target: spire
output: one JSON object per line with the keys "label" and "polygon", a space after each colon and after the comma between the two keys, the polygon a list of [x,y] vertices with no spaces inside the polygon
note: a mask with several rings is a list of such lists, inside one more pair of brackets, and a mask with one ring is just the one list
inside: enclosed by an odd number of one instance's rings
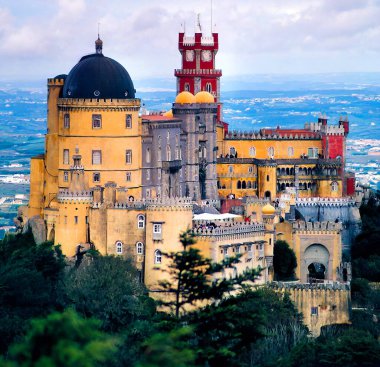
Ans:
{"label": "spire", "polygon": [[96,55],[97,54],[102,54],[103,41],[101,40],[99,35],[100,23],[98,23],[98,38],[95,42]]}
{"label": "spire", "polygon": [[196,32],[197,33],[202,33],[200,18],[200,14],[198,12],[197,17]]}

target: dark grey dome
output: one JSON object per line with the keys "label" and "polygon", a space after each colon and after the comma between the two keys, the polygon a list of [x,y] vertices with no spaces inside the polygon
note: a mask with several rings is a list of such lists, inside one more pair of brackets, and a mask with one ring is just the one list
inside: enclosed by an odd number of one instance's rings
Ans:
{"label": "dark grey dome", "polygon": [[63,91],[63,98],[77,98],[126,99],[135,98],[135,91],[133,83],[127,71],[121,64],[114,60],[103,55],[101,52],[82,57],[80,61],[75,65],[66,78]]}

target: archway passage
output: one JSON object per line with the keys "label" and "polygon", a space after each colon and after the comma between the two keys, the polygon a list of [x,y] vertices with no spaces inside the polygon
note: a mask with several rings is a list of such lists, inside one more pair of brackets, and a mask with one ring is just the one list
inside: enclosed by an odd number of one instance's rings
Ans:
{"label": "archway passage", "polygon": [[270,191],[266,191],[265,194],[265,198],[267,198],[271,199],[271,192]]}
{"label": "archway passage", "polygon": [[324,280],[325,278],[326,273],[326,269],[324,265],[320,263],[316,262],[314,262],[308,266],[308,278],[311,280]]}
{"label": "archway passage", "polygon": [[330,254],[327,248],[323,245],[318,243],[314,243],[307,247],[304,252],[303,257],[303,269],[305,278],[304,279],[311,282],[320,280],[329,279],[329,268]]}
{"label": "archway passage", "polygon": [[54,243],[55,237],[55,229],[53,229],[55,228],[51,229],[48,239],[48,241],[50,241]]}

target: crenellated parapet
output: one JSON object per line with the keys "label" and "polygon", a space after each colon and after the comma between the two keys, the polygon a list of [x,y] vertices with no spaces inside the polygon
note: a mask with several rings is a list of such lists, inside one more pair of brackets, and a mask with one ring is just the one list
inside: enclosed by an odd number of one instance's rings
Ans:
{"label": "crenellated parapet", "polygon": [[65,203],[75,203],[79,202],[88,204],[92,204],[93,202],[93,194],[92,190],[84,191],[73,192],[68,190],[69,189],[60,189],[57,195],[57,198],[58,202]]}
{"label": "crenellated parapet", "polygon": [[261,223],[256,224],[244,223],[234,223],[230,226],[211,228],[212,227],[206,228],[194,228],[193,232],[196,236],[221,237],[235,235],[240,236],[238,235],[243,235],[243,237],[250,236],[254,234],[263,236],[265,231],[265,226]]}
{"label": "crenellated parapet", "polygon": [[265,140],[269,139],[282,140],[318,140],[322,137],[319,133],[313,134],[309,132],[305,131],[305,134],[296,132],[292,133],[291,132],[287,133],[278,133],[274,132],[269,134],[262,131],[231,131],[226,134],[225,139],[228,140]]}
{"label": "crenellated parapet", "polygon": [[140,99],[107,99],[93,98],[89,99],[75,98],[58,98],[58,108],[63,111],[80,110],[92,110],[96,108],[107,110],[118,111],[139,111],[141,104]]}
{"label": "crenellated parapet", "polygon": [[310,283],[288,282],[272,282],[268,284],[268,287],[275,289],[279,289],[287,291],[288,290],[322,290],[345,291],[350,291],[350,283],[334,282],[328,281],[321,283]]}
{"label": "crenellated parapet", "polygon": [[305,207],[321,206],[328,207],[356,207],[356,203],[354,199],[348,198],[326,198],[314,197],[310,197],[308,198],[297,198],[296,201],[296,206]]}
{"label": "crenellated parapet", "polygon": [[311,222],[297,221],[293,223],[293,231],[302,232],[319,232],[323,233],[330,232],[340,232],[342,229],[342,223],[340,222],[336,222],[338,223],[328,221],[318,222]]}

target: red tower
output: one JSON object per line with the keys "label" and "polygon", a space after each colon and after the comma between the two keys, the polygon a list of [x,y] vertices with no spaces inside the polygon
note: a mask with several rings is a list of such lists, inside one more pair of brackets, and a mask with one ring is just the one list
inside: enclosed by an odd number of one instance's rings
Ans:
{"label": "red tower", "polygon": [[200,91],[208,91],[215,97],[215,101],[218,102],[218,120],[220,120],[221,113],[220,94],[220,78],[223,72],[219,69],[215,69],[215,57],[218,51],[218,33],[214,33],[210,36],[204,36],[202,32],[200,23],[198,18],[195,35],[192,36],[186,35],[184,31],[179,33],[179,40],[178,47],[181,54],[182,62],[182,69],[175,69],[175,75],[177,78],[177,94],[183,91],[188,91],[194,94]]}

